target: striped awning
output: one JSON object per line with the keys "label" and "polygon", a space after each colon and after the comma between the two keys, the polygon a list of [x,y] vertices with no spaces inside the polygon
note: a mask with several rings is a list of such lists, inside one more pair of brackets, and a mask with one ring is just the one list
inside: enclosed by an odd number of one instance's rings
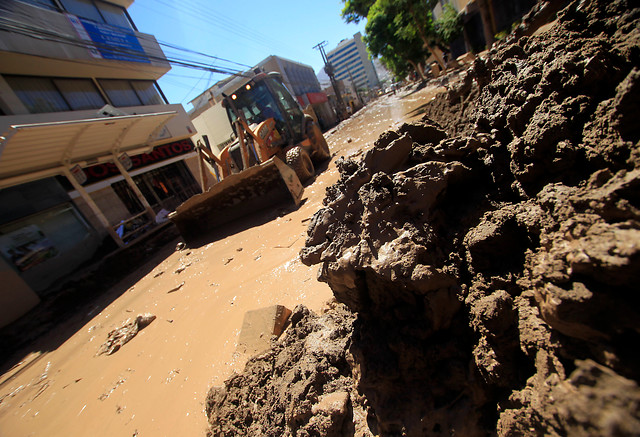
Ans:
{"label": "striped awning", "polygon": [[176,115],[176,111],[165,112],[43,123],[12,125],[0,139],[0,188],[6,187],[60,174],[67,168],[75,165],[86,166],[125,152],[133,154],[151,150],[150,142],[154,140],[167,121]]}

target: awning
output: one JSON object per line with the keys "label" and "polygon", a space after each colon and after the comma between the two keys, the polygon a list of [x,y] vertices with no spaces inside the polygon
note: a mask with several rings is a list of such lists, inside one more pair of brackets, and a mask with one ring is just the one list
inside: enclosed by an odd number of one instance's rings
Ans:
{"label": "awning", "polygon": [[166,122],[178,113],[175,111],[166,112],[44,123],[13,125],[0,139],[0,188],[60,174],[62,169],[78,164],[88,165],[124,152],[139,153],[152,149],[150,145]]}

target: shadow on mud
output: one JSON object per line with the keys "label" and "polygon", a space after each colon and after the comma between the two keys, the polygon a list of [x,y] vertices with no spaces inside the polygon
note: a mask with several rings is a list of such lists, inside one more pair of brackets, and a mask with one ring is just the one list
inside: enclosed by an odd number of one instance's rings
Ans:
{"label": "shadow on mud", "polygon": [[[140,241],[108,256],[82,272],[76,272],[64,280],[63,284],[45,292],[40,304],[16,321],[0,330],[0,349],[2,353],[0,360],[0,374],[5,374],[30,353],[39,353],[41,357],[48,352],[55,350],[72,336],[90,320],[134,285],[174,251],[178,236],[176,229],[170,225]],[[13,378],[9,377],[2,384]]]}

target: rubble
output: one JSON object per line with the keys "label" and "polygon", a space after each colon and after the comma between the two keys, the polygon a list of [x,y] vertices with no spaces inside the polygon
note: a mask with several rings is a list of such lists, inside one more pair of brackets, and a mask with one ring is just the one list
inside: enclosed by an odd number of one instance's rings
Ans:
{"label": "rubble", "polygon": [[[426,107],[424,119],[383,134],[360,161],[339,158],[340,181],[328,188],[323,208],[312,217],[301,259],[307,265],[320,264],[319,279],[328,283],[340,305],[319,317],[298,309],[291,315],[292,326],[272,350],[251,360],[244,371],[210,393],[206,406],[213,435],[355,435],[466,435],[634,435],[640,431],[640,359],[635,352],[640,330],[637,282],[640,269],[640,126],[638,122],[640,95],[640,8],[632,8],[632,1],[572,1],[549,31],[494,48],[486,59],[479,59],[449,91]],[[342,322],[314,350],[309,339],[335,319]]]}
{"label": "rubble", "polygon": [[139,331],[143,329],[156,319],[155,315],[148,313],[138,315],[135,319],[129,319],[123,323],[120,327],[109,332],[107,340],[100,347],[95,356],[104,354],[109,355],[113,354],[137,335]]}

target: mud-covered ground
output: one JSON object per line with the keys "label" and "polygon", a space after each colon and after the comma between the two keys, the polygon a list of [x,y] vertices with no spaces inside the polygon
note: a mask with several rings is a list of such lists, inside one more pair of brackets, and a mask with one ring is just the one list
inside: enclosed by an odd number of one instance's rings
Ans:
{"label": "mud-covered ground", "polygon": [[[316,280],[316,268],[303,265],[299,257],[311,216],[320,208],[327,188],[339,178],[335,162],[339,156],[360,156],[384,130],[398,127],[405,121],[420,118],[416,111],[439,90],[435,85],[418,90],[406,89],[396,95],[382,96],[325,135],[334,158],[320,168],[317,177],[306,185],[301,207],[284,204],[272,210],[260,211],[205,238],[203,244],[176,250],[179,240],[170,229],[146,244],[131,248],[134,253],[115,255],[95,274],[62,286],[64,291],[0,333],[0,436],[187,436],[204,435],[208,427],[204,405],[209,386],[221,384],[234,371],[241,371],[247,357],[236,350],[244,313],[279,303],[291,309],[302,303],[314,311],[320,311],[332,296],[329,286]],[[151,313],[148,325],[125,323]]]}
{"label": "mud-covered ground", "polygon": [[423,106],[424,119],[383,133],[361,159],[338,159],[339,181],[328,188],[323,208],[314,215],[300,256],[305,265],[319,265],[319,279],[329,285],[339,305],[319,315],[299,306],[293,313],[291,326],[267,353],[250,360],[244,372],[211,389],[206,403],[211,435],[465,435],[609,435],[640,435],[640,317],[638,289],[640,262],[640,10],[633,1],[584,0],[571,2],[549,30],[497,46],[430,104]]}

